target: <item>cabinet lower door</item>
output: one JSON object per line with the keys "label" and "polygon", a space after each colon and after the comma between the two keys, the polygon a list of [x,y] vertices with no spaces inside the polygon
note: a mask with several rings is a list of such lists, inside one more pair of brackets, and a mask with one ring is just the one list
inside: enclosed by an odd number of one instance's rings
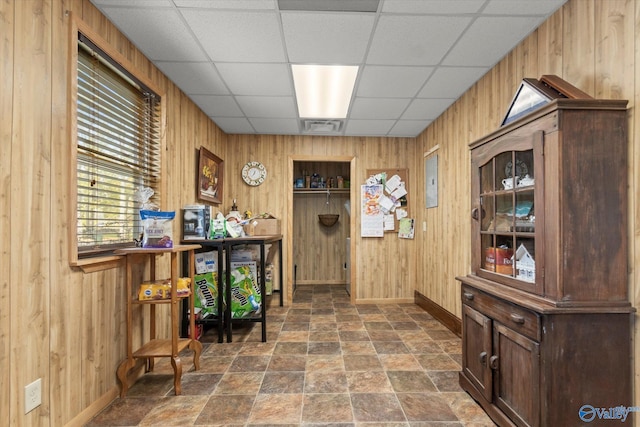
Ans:
{"label": "cabinet lower door", "polygon": [[463,314],[462,318],[463,326],[463,371],[468,380],[478,389],[489,402],[492,398],[492,373],[488,363],[491,354],[492,344],[491,319],[474,309],[466,305],[463,305]]}
{"label": "cabinet lower door", "polygon": [[530,426],[534,427],[540,425],[540,394],[539,390],[540,378],[539,344],[499,323],[495,322],[493,326],[494,330],[494,352],[497,359],[490,361],[494,370],[494,402],[517,426]]}

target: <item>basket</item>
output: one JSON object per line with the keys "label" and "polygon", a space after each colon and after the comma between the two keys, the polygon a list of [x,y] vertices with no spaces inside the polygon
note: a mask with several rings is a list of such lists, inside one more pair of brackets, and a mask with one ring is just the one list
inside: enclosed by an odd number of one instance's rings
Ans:
{"label": "basket", "polygon": [[319,214],[318,217],[321,224],[326,227],[330,227],[336,224],[338,220],[339,216],[338,214]]}

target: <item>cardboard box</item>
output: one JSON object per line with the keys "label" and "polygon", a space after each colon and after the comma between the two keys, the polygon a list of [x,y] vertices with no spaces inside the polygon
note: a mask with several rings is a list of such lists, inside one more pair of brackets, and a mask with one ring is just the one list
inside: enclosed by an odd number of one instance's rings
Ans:
{"label": "cardboard box", "polygon": [[274,218],[257,218],[250,221],[249,224],[245,225],[244,228],[245,233],[249,236],[260,236],[281,235],[281,220]]}

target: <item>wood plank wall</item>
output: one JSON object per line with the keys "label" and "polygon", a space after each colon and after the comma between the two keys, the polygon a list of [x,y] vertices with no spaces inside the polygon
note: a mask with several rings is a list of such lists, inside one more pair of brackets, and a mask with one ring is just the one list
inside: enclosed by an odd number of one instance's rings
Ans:
{"label": "wood plank wall", "polygon": [[[118,394],[114,371],[124,355],[123,268],[85,274],[68,266],[69,195],[68,90],[66,82],[70,11],[83,20],[164,90],[167,110],[167,206],[177,209],[194,201],[196,153],[201,144],[225,160],[225,196],[221,210],[226,213],[235,197],[241,210],[270,211],[283,220],[285,263],[292,259],[293,196],[291,189],[294,160],[330,159],[351,162],[351,184],[356,189],[366,178],[366,169],[409,168],[412,214],[418,223],[415,240],[357,238],[359,222],[357,199],[352,193],[351,234],[355,233],[354,273],[356,302],[412,300],[415,289],[459,317],[459,286],[454,277],[469,271],[469,154],[466,144],[496,129],[521,78],[555,73],[593,96],[629,99],[630,219],[630,298],[636,307],[640,301],[636,255],[640,246],[640,213],[636,194],[640,186],[640,128],[635,110],[640,53],[636,52],[640,0],[571,0],[492,69],[417,139],[224,135],[118,31],[86,0],[0,0],[0,261],[0,366],[9,368],[0,370],[0,413],[11,425],[32,426],[80,425]],[[436,209],[424,210],[424,153],[437,145],[439,160],[439,203]],[[239,176],[242,165],[249,160],[263,161],[269,171],[268,184],[253,189],[243,184]],[[37,378],[43,378],[43,406],[24,416],[23,387]],[[283,276],[290,290],[292,265],[288,264]],[[634,357],[640,359],[639,335],[636,330]]]}
{"label": "wood plank wall", "polygon": [[[294,189],[292,217],[293,221],[292,236],[296,236],[293,240],[293,249],[291,257],[294,265],[294,281],[296,285],[315,284],[346,284],[346,271],[344,267],[346,262],[346,238],[350,236],[350,218],[344,205],[350,198],[350,189],[343,189],[328,188],[309,193],[315,189],[300,189],[301,193]],[[293,169],[294,178],[303,179],[303,173],[312,174],[317,173],[328,182],[329,177],[333,178],[335,186],[336,177],[340,176],[349,181],[350,167],[350,162],[294,162]],[[318,214],[339,214],[338,222],[330,227],[323,226],[318,219]]]}
{"label": "wood plank wall", "polygon": [[[10,425],[31,426],[59,426],[81,422],[117,395],[115,369],[125,354],[123,268],[85,274],[69,266],[68,249],[69,245],[68,228],[74,224],[69,217],[69,173],[75,166],[70,164],[68,109],[69,39],[71,14],[83,20],[164,91],[167,111],[165,179],[169,182],[165,200],[166,206],[181,206],[193,201],[197,151],[201,145],[224,156],[224,134],[86,0],[2,0],[0,4],[0,93],[0,219],[0,365],[0,414]],[[43,405],[24,416],[23,387],[38,378],[42,378]],[[160,262],[160,268],[168,272],[168,262]]]}
{"label": "wood plank wall", "polygon": [[[360,185],[366,181],[366,169],[414,167],[415,140],[410,138],[345,137],[251,135],[227,135],[228,145],[234,150],[227,150],[225,161],[225,210],[236,198],[239,210],[249,209],[253,212],[269,212],[282,220],[284,257],[286,266],[284,273],[287,300],[291,301],[293,266],[294,240],[298,239],[294,231],[294,212],[293,180],[300,172],[294,162],[329,160],[335,162],[354,162],[350,175],[352,213],[349,224],[351,236],[359,236],[359,212],[357,207]],[[398,256],[398,254],[413,254],[417,244],[415,240],[399,240],[396,234],[388,234],[383,238],[356,238],[352,245],[356,253],[352,258],[354,274],[353,299],[361,302],[389,300],[400,302],[412,301],[416,280],[416,260],[414,256]],[[248,161],[261,161],[268,170],[267,180],[260,187],[249,187],[239,179],[241,167]],[[416,174],[409,176],[409,188],[417,188]]]}
{"label": "wood plank wall", "polygon": [[[640,274],[636,266],[640,265],[640,214],[638,194],[640,187],[640,116],[635,108],[640,92],[640,51],[638,47],[640,28],[640,0],[570,0],[548,20],[507,55],[425,131],[417,140],[423,154],[438,145],[439,163],[439,208],[424,210],[424,221],[428,224],[418,257],[418,291],[460,318],[459,285],[454,276],[466,274],[470,269],[470,195],[470,159],[467,144],[498,128],[519,83],[523,77],[539,78],[543,74],[555,74],[596,98],[628,99],[629,135],[629,281],[629,299],[636,308],[640,305]],[[634,329],[634,357],[636,368],[640,359],[640,333],[636,325]],[[637,368],[634,381],[635,391],[640,385],[640,374]],[[636,391],[635,407],[640,400]],[[631,402],[620,402],[627,406]]]}

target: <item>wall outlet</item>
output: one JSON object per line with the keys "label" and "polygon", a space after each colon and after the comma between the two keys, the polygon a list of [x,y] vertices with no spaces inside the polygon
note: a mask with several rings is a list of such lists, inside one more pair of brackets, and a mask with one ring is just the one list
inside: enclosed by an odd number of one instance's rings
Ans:
{"label": "wall outlet", "polygon": [[42,404],[42,393],[41,378],[40,378],[24,387],[25,397],[25,415],[31,411]]}

